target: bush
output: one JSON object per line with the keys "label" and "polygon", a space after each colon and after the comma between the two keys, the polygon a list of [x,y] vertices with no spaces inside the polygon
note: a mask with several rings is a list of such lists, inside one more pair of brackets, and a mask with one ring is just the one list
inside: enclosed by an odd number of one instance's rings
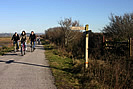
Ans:
{"label": "bush", "polygon": [[133,13],[127,13],[122,16],[111,15],[110,20],[109,26],[108,24],[105,28],[104,26],[104,29],[102,30],[108,38],[109,37],[110,37],[116,40],[127,40],[131,37],[133,37],[133,29],[132,31],[133,27]]}

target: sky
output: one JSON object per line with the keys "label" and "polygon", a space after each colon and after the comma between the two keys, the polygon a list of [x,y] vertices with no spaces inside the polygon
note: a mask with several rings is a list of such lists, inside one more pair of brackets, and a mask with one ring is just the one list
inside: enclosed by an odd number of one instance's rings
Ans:
{"label": "sky", "polygon": [[24,30],[29,33],[29,32],[33,30],[36,33],[43,33],[49,28],[60,26],[58,23],[61,19],[68,18],[72,17],[72,20],[78,20],[82,26],[86,26],[84,25],[89,24],[89,29],[93,31],[94,32],[100,32],[103,28],[104,27],[110,23],[109,18],[111,15],[111,13],[115,15],[124,15],[124,13],[133,13],[133,0],[0,0],[0,33],[12,33],[16,32],[20,33],[23,29]]}

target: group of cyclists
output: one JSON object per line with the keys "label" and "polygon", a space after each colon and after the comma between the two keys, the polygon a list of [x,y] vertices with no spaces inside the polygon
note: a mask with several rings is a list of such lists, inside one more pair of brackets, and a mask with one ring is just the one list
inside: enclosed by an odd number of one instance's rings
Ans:
{"label": "group of cyclists", "polygon": [[[27,50],[27,36],[25,31],[21,31],[23,32],[19,35],[21,36],[19,36],[16,31],[14,35],[13,35],[11,40],[13,41],[13,44],[16,48],[15,47],[16,51],[19,51],[19,42],[21,42],[21,54],[23,50],[23,46],[24,47],[24,51]],[[35,50],[35,46],[36,36],[34,32],[35,31],[31,31],[31,33],[29,37],[30,42],[31,46],[33,49],[33,52]],[[33,44],[33,47],[32,46]]]}

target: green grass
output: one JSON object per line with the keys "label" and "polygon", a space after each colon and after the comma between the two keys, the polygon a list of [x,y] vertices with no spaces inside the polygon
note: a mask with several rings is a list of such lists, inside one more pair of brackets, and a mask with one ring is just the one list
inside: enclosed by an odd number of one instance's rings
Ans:
{"label": "green grass", "polygon": [[46,58],[50,61],[49,62],[53,75],[55,79],[55,83],[58,89],[79,89],[80,83],[79,85],[79,81],[77,77],[77,73],[75,72],[73,68],[74,68],[74,65],[72,59],[66,57],[64,58],[55,54],[55,51],[57,51],[57,49],[54,49],[54,46],[47,44],[44,45]]}

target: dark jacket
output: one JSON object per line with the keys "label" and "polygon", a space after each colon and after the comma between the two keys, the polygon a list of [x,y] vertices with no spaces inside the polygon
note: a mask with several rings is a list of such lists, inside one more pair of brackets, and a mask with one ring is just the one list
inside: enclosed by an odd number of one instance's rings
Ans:
{"label": "dark jacket", "polygon": [[32,35],[31,33],[29,38],[31,42],[32,41],[36,41],[36,35],[34,34]]}
{"label": "dark jacket", "polygon": [[15,34],[13,35],[11,40],[18,42],[16,41],[20,40],[20,38],[18,34],[17,33],[17,37]]}
{"label": "dark jacket", "polygon": [[22,33],[20,37],[21,43],[25,42],[27,38],[26,33],[24,36]]}

